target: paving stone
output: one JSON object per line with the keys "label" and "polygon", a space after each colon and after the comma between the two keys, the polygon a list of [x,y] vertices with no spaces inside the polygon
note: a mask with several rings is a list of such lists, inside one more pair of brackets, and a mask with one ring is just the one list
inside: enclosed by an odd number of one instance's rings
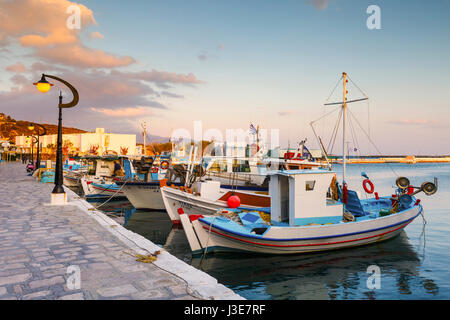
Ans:
{"label": "paving stone", "polygon": [[24,300],[30,300],[45,297],[51,295],[51,291],[49,290],[45,290],[47,291],[41,291],[25,295],[21,298]]}
{"label": "paving stone", "polygon": [[108,288],[102,288],[98,290],[97,289],[98,295],[99,294],[104,297],[111,297],[125,295],[137,292],[137,290],[133,285],[129,284],[121,286]]}
{"label": "paving stone", "polygon": [[[164,272],[152,264],[143,264],[124,252],[132,252],[128,245],[119,240],[110,230],[97,220],[98,214],[82,211],[77,205],[57,206],[47,206],[53,185],[37,183],[34,178],[26,175],[23,164],[17,163],[9,163],[0,167],[0,190],[2,190],[2,205],[0,209],[0,296],[2,300],[11,299],[50,299],[73,300],[96,299],[179,299],[184,297],[190,299],[185,290],[186,284],[170,273]],[[67,268],[71,265],[80,267],[82,292],[67,287],[66,280],[74,274],[67,273]],[[69,201],[73,201],[73,194],[68,191]],[[84,206],[88,205],[84,202],[79,204]]]}
{"label": "paving stone", "polygon": [[31,278],[33,274],[29,273],[24,273],[26,274],[21,274],[10,276],[4,277],[0,277],[0,285],[11,284],[20,283],[25,281]]}
{"label": "paving stone", "polygon": [[56,277],[40,280],[36,280],[29,282],[29,286],[33,289],[43,287],[49,287],[58,284],[65,283],[65,282],[64,278],[60,276],[56,276]]}
{"label": "paving stone", "polygon": [[76,294],[71,294],[62,296],[58,299],[60,300],[84,300],[84,296],[83,293],[74,293]]}

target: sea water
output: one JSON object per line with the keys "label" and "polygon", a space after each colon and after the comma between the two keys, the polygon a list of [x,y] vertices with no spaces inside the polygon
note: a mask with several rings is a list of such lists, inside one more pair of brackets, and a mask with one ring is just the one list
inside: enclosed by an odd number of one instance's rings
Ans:
{"label": "sea water", "polygon": [[[319,253],[282,256],[274,256],[246,254],[215,254],[204,257],[192,257],[183,229],[173,227],[165,212],[135,211],[128,202],[112,202],[102,206],[103,210],[123,215],[125,227],[144,236],[179,258],[214,277],[221,283],[248,299],[267,299],[271,300],[290,299],[384,299],[450,299],[450,164],[437,164],[352,164],[347,166],[347,181],[349,188],[360,192],[362,198],[366,197],[362,184],[361,172],[366,172],[380,196],[392,194],[395,188],[395,180],[397,176],[407,176],[413,186],[419,186],[425,181],[432,181],[438,177],[438,192],[430,197],[422,193],[418,194],[424,209],[424,216],[418,216],[399,236],[387,241],[361,247]],[[342,175],[342,166],[335,164],[334,168],[339,180]]]}

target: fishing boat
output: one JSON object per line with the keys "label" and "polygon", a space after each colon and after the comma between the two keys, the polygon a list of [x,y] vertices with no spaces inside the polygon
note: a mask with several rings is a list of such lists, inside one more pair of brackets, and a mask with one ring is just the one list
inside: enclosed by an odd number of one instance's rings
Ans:
{"label": "fishing boat", "polygon": [[88,199],[115,198],[125,198],[126,196],[117,183],[122,180],[131,179],[135,174],[131,161],[125,156],[110,156],[102,156],[86,157],[88,169],[84,175],[80,177],[80,182],[84,195]]}
{"label": "fishing boat", "polygon": [[[307,169],[320,168],[327,165],[314,159],[306,146],[306,139],[301,141],[296,151],[289,150],[280,157],[269,156],[269,152],[264,148],[264,144],[260,144],[259,138],[256,147],[259,150],[254,155],[249,157],[235,156],[211,156],[203,157],[201,163],[205,170],[205,178],[209,178],[220,182],[225,185],[235,184],[236,185],[256,185],[261,186],[266,184],[266,171],[281,169],[288,170]],[[259,126],[255,134],[259,137]]]}
{"label": "fishing boat", "polygon": [[82,185],[80,180],[83,175],[87,172],[87,166],[80,157],[80,159],[69,158],[65,162],[63,166],[63,182],[65,186],[72,187],[78,187]]}
{"label": "fishing boat", "polygon": [[187,215],[182,207],[177,209],[190,246],[194,253],[221,251],[237,251],[270,254],[295,254],[340,249],[374,243],[395,237],[418,216],[423,213],[423,208],[416,196],[420,191],[429,196],[437,192],[437,178],[434,182],[425,182],[419,187],[412,186],[407,177],[398,177],[395,181],[397,187],[392,194],[380,197],[373,189],[373,184],[365,172],[361,173],[364,178],[363,187],[369,197],[361,199],[357,192],[349,189],[346,180],[346,127],[345,122],[348,103],[362,100],[347,101],[347,74],[343,72],[343,101],[335,104],[340,104],[343,122],[343,178],[341,184],[337,181],[335,172],[331,168],[325,169],[320,168],[307,170],[279,170],[268,172],[269,184],[270,207],[257,210],[228,209],[225,213],[221,209],[213,215]]}
{"label": "fishing boat", "polygon": [[[160,188],[160,181],[167,178],[165,177],[174,170],[169,169],[171,165],[170,156],[161,156],[142,157],[139,161],[134,161],[133,166],[135,168],[136,174],[133,179],[128,179],[115,182],[117,186],[135,208],[142,210],[165,210],[164,204],[161,197]],[[172,178],[172,183],[179,185],[183,185],[178,178],[174,177]]]}
{"label": "fishing boat", "polygon": [[171,220],[175,223],[179,223],[180,219],[178,212],[178,208],[183,208],[185,213],[189,215],[199,214],[206,215],[213,215],[220,209],[225,209],[229,206],[228,202],[231,197],[239,197],[239,207],[247,209],[253,209],[270,206],[270,198],[267,192],[267,188],[255,186],[229,185],[221,185],[220,181],[212,180],[198,181],[193,188],[187,188],[183,186],[175,186],[177,185],[168,186],[165,181],[161,181],[161,194],[164,205]]}
{"label": "fishing boat", "polygon": [[[333,171],[317,170],[303,170],[277,171],[270,174],[269,192],[271,199],[271,208],[255,210],[227,209],[226,215],[219,211],[214,216],[194,215],[187,216],[182,207],[178,208],[178,212],[193,252],[238,251],[277,254],[301,253],[337,249],[367,244],[389,239],[397,235],[423,211],[420,201],[404,190],[411,189],[406,178],[400,178],[401,183],[394,196],[378,197],[360,200],[356,192],[351,190],[342,190],[339,201],[331,197],[324,199],[335,176]],[[419,189],[431,195],[436,191],[436,185],[428,181]]]}

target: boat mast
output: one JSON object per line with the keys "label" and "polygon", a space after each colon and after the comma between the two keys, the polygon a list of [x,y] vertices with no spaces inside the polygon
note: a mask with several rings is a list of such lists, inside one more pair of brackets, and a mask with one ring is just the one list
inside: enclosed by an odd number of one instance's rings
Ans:
{"label": "boat mast", "polygon": [[343,102],[342,106],[343,122],[343,145],[342,143],[343,149],[343,180],[342,184],[344,185],[345,184],[346,170],[346,162],[347,152],[345,144],[346,138],[346,116],[347,100],[346,96],[348,92],[346,89],[346,83],[348,82],[347,78],[347,74],[343,71]]}

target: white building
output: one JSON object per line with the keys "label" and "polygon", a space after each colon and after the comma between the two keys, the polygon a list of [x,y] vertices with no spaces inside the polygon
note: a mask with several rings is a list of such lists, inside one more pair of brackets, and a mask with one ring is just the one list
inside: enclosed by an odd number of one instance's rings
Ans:
{"label": "white building", "polygon": [[[69,151],[73,153],[89,153],[92,149],[97,149],[97,154],[101,155],[105,153],[112,152],[119,154],[136,155],[136,134],[123,134],[105,133],[104,128],[97,128],[94,133],[63,134],[63,143],[70,141],[71,145]],[[51,145],[56,146],[57,142],[57,134],[40,136],[40,142],[43,149]],[[18,147],[31,148],[31,139],[26,136],[17,136],[15,142]]]}

